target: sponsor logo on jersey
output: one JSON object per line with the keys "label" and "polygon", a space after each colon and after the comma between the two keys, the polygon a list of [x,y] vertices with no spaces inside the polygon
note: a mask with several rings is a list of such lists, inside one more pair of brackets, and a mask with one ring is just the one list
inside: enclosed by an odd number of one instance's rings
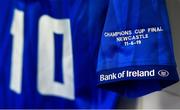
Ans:
{"label": "sponsor logo on jersey", "polygon": [[101,74],[100,77],[100,81],[104,81],[113,80],[125,78],[132,77],[154,77],[155,75],[155,70],[154,69],[152,70],[147,70],[143,71],[139,70],[132,71],[128,70],[117,73],[112,73],[107,75]]}
{"label": "sponsor logo on jersey", "polygon": [[169,72],[166,70],[160,70],[158,73],[159,76],[164,77],[168,77],[169,76]]}

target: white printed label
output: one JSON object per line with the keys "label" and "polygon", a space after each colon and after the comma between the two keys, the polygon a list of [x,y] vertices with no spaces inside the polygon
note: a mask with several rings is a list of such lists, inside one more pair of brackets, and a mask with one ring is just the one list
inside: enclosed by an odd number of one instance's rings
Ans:
{"label": "white printed label", "polygon": [[163,32],[164,31],[162,27],[161,26],[159,27],[153,27],[140,29],[130,30],[125,30],[118,32],[104,32],[104,37],[107,38],[115,38],[116,42],[120,42],[121,43],[125,46],[141,45],[143,42],[145,40],[150,38],[150,34],[153,33]]}

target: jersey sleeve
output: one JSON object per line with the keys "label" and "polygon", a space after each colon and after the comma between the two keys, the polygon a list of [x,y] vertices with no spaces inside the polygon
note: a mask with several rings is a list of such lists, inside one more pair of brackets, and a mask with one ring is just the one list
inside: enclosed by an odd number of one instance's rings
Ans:
{"label": "jersey sleeve", "polygon": [[110,0],[108,10],[104,27],[102,34],[101,41],[98,58],[97,71],[98,88],[99,87],[107,89],[120,93],[120,95],[130,97],[137,97],[145,95],[155,91],[158,91],[177,82],[179,79],[176,68],[176,64],[173,51],[172,41],[170,28],[166,6],[165,0]]}

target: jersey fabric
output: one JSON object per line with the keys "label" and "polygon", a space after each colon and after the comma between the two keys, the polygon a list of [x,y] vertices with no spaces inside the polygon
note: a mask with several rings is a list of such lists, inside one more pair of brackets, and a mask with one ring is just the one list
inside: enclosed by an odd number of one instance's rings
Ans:
{"label": "jersey fabric", "polygon": [[[119,96],[138,97],[161,89],[178,81],[175,62],[173,54],[171,35],[164,0],[85,0],[2,0],[0,4],[0,98],[0,108],[116,108]],[[96,87],[97,86],[111,90],[109,91]],[[136,35],[134,32],[136,29]]]}
{"label": "jersey fabric", "polygon": [[169,22],[167,13],[166,4],[164,0],[126,0],[126,3],[122,0],[111,0],[110,4],[102,36],[97,69],[99,78],[98,81],[99,86],[110,90],[119,91],[123,96],[134,97],[140,96],[156,91],[160,90],[170,85],[175,83],[179,80],[178,75],[176,70],[176,66],[172,44],[171,34]]}
{"label": "jersey fabric", "polygon": [[[76,0],[3,0],[0,4],[0,76],[0,108],[115,108],[119,96],[115,93],[102,90],[96,87],[96,68],[98,49],[105,18],[105,13],[107,9],[107,4],[105,1],[101,2]],[[52,76],[44,74],[43,77],[43,85],[39,84],[40,77],[39,72],[40,74],[39,67],[45,73],[50,69],[51,64],[45,62],[50,60],[49,56],[53,51],[49,53],[48,48],[54,44],[54,73],[49,72],[48,74],[54,74],[54,81],[58,84],[65,84],[67,79],[68,88],[65,92],[61,91],[67,88],[66,87],[59,89],[56,93],[52,93],[54,87],[48,86],[53,84],[49,84],[47,78]],[[55,31],[52,37],[53,39],[53,44],[50,44],[51,40],[42,41],[44,38],[40,39],[41,34],[45,33],[56,25],[64,27],[62,28],[58,26],[57,31],[61,31],[63,28],[68,29],[69,26],[60,22],[54,24],[50,21],[59,21],[63,20],[66,21],[70,18],[71,31],[72,41],[65,45],[68,35],[65,35],[66,31],[59,33]],[[13,87],[14,84],[18,83],[18,74],[22,74],[21,91],[17,90],[17,86]],[[73,58],[69,55],[63,55],[68,51],[70,47],[66,47],[64,52],[64,46],[72,44]],[[40,31],[43,27],[41,27],[41,21],[43,22],[44,19],[47,24],[48,30]],[[13,74],[13,66],[17,69],[17,66],[22,62],[21,72],[17,71],[17,70]],[[71,64],[70,62],[74,62],[73,69],[74,78],[72,78],[72,73],[68,74]],[[23,47],[21,41],[15,38],[24,38]],[[41,86],[44,85],[48,90],[41,90]],[[23,48],[23,54],[19,53],[19,48]],[[69,93],[70,91],[74,92],[74,95],[70,97]],[[16,59],[14,66],[13,63],[13,56],[16,56],[15,61]],[[43,42],[42,47],[43,49],[39,49],[41,41]],[[39,66],[42,58],[43,67]],[[74,89],[70,89],[72,85],[68,84],[71,83],[74,85]],[[22,60],[21,62],[17,59],[19,55]],[[66,65],[62,59],[71,59],[65,61]],[[18,49],[15,49],[16,45],[16,40]],[[65,79],[66,74],[70,75]],[[63,94],[67,92],[69,96]],[[19,33],[25,33],[22,35]],[[41,35],[44,37],[47,35]],[[63,66],[67,65],[67,68]],[[62,95],[56,95],[61,93]],[[49,91],[50,93],[45,93]]]}

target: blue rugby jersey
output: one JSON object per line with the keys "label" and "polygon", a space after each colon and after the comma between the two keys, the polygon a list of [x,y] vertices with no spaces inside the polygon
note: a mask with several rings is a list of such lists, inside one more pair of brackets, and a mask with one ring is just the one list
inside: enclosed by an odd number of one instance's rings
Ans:
{"label": "blue rugby jersey", "polygon": [[166,6],[165,0],[126,0],[126,2],[122,0],[111,0],[109,3],[108,13],[107,14],[104,28],[102,34],[101,43],[99,53],[98,64],[97,68],[98,76],[98,86],[104,88],[109,89],[115,91],[119,91],[120,95],[131,97],[135,97],[142,96],[149,93],[160,90],[166,87],[175,83],[179,80],[176,68],[176,64],[175,62],[170,28]]}
{"label": "blue rugby jersey", "polygon": [[[171,38],[167,15],[164,0],[125,0],[37,0],[2,0],[0,4],[0,98],[0,108],[116,108],[119,96],[138,97],[163,88],[178,81],[172,47]],[[100,89],[96,85],[98,86],[109,90]]]}

